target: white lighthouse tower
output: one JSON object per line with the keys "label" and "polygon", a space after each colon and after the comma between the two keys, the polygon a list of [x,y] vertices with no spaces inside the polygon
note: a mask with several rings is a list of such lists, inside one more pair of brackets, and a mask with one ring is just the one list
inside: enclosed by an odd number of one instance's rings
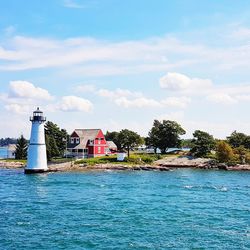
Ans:
{"label": "white lighthouse tower", "polygon": [[29,118],[32,123],[31,133],[28,151],[28,156],[27,165],[25,169],[25,173],[29,174],[30,173],[40,173],[44,172],[48,170],[47,164],[46,147],[45,140],[44,123],[47,119],[43,116],[43,112],[37,108],[37,110],[33,112],[33,116]]}

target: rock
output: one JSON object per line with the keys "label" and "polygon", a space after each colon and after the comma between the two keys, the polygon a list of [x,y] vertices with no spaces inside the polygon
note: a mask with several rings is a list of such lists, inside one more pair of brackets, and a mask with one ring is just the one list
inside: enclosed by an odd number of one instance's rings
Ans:
{"label": "rock", "polygon": [[80,167],[87,167],[87,164],[85,163],[77,165]]}
{"label": "rock", "polygon": [[250,165],[244,164],[239,165],[241,164],[239,164],[237,165],[228,167],[228,170],[235,171],[250,171]]}
{"label": "rock", "polygon": [[161,171],[168,171],[171,170],[167,167],[159,167],[158,170]]}
{"label": "rock", "polygon": [[218,163],[220,164],[217,164],[218,169],[223,170],[228,170],[228,168],[227,164],[223,163]]}

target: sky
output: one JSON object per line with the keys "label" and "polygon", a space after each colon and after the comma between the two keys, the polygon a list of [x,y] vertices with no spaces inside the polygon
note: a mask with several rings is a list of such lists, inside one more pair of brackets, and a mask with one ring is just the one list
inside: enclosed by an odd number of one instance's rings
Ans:
{"label": "sky", "polygon": [[238,0],[174,0],[38,0],[9,0],[0,2],[0,137],[18,137],[22,134],[29,139],[31,125],[29,118],[38,105],[48,119],[71,133],[75,128],[100,128],[104,131],[119,131],[127,127],[145,137],[152,126],[154,119],[177,121],[186,131],[185,138],[191,138],[194,131],[198,129],[208,132],[217,138],[224,138],[234,131],[250,134],[250,118],[249,114],[250,90],[250,1]]}

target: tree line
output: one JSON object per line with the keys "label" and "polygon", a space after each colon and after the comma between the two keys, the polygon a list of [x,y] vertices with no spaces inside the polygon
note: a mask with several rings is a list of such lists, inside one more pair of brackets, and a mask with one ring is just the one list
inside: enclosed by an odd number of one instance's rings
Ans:
{"label": "tree line", "polygon": [[4,147],[9,145],[10,144],[16,144],[17,140],[16,138],[12,138],[6,137],[8,138],[0,138],[0,147]]}
{"label": "tree line", "polygon": [[[161,121],[157,120],[154,120],[152,127],[148,133],[148,137],[142,137],[136,132],[126,129],[119,131],[106,132],[105,136],[106,140],[112,140],[117,146],[118,150],[126,150],[129,158],[131,150],[143,144],[154,149],[156,154],[158,148],[162,154],[166,153],[169,148],[175,148],[186,147],[190,148],[189,154],[195,157],[211,157],[216,159],[220,162],[235,163],[250,163],[250,136],[239,132],[235,131],[224,140],[218,140],[208,133],[204,131],[198,130],[194,131],[192,139],[181,139],[181,136],[187,132],[176,121],[166,120]],[[57,157],[62,157],[65,151],[67,142],[69,140],[69,136],[66,130],[61,128],[56,124],[50,121],[45,124],[45,136],[48,160]],[[27,140],[22,136],[17,140],[16,151],[16,159],[25,159],[27,156]]]}

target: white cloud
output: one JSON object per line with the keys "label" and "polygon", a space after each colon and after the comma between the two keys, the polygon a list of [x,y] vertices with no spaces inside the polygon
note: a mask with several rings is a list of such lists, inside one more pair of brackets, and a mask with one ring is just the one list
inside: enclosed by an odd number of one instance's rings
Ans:
{"label": "white cloud", "polygon": [[183,74],[178,73],[174,72],[170,72],[160,78],[159,83],[160,83],[160,87],[168,90],[173,91],[197,92],[198,89],[204,90],[209,89],[211,88],[213,84],[211,80],[207,79],[195,78],[191,78]]}
{"label": "white cloud", "polygon": [[[93,75],[91,76],[116,75],[137,74],[143,72],[153,72],[174,71],[193,66],[200,69],[204,72],[209,66],[210,72],[222,72],[237,68],[241,70],[248,70],[250,59],[250,46],[246,44],[232,42],[231,46],[213,46],[209,45],[204,42],[197,43],[198,39],[194,42],[190,42],[184,39],[178,39],[173,36],[166,36],[150,38],[142,40],[130,40],[118,42],[99,40],[87,37],[71,37],[67,39],[60,39],[38,38],[19,36],[11,37],[0,42],[0,57],[3,61],[0,67],[0,71],[9,71],[28,70],[36,68],[47,68],[58,67],[67,68],[67,72],[61,71],[64,74],[71,74],[75,72],[79,75]],[[65,4],[72,7],[84,7],[75,2],[68,0]],[[224,32],[221,36],[226,41],[230,43],[228,37],[228,33]],[[168,85],[173,88],[184,86],[169,83]],[[247,35],[248,31],[246,27],[245,30],[241,32]],[[183,79],[182,84],[185,86],[187,79]]]}
{"label": "white cloud", "polygon": [[[178,63],[167,63],[162,61],[162,57],[166,58],[165,54],[176,50],[172,47],[177,47],[179,50],[186,51],[192,50],[190,46],[183,46],[177,41],[169,38],[155,39],[151,39],[139,41],[110,42],[88,38],[71,38],[63,40],[56,40],[44,38],[37,38],[17,36],[8,41],[8,46],[0,46],[0,59],[5,60],[5,64],[1,65],[0,70],[26,70],[34,68],[59,67],[74,66],[77,70],[85,73],[95,75],[98,71],[98,75],[126,74],[127,72],[132,73],[167,70],[188,61],[193,63],[193,60],[178,60]],[[93,61],[92,65],[88,64]],[[102,64],[99,62],[105,62]]]}
{"label": "white cloud", "polygon": [[64,96],[58,106],[58,109],[62,111],[73,112],[81,112],[81,111],[85,112],[89,112],[93,109],[93,105],[89,100],[75,96]]}
{"label": "white cloud", "polygon": [[170,73],[172,72],[168,73],[164,76],[160,78],[159,83],[160,81],[160,87],[163,88],[170,90],[181,90],[189,88],[191,83],[191,79],[186,76],[182,74],[176,73]]}
{"label": "white cloud", "polygon": [[39,87],[34,86],[33,84],[27,81],[22,81],[18,80],[20,81],[11,81],[9,85],[9,97],[12,98],[28,98],[36,100],[36,99],[41,100],[51,100],[52,98],[48,91]]}
{"label": "white cloud", "polygon": [[117,105],[121,107],[130,108],[156,107],[161,107],[169,106],[177,108],[185,108],[189,104],[191,100],[190,98],[181,96],[182,97],[169,97],[162,100],[158,100],[151,98],[146,97],[140,92],[135,91],[133,92],[129,90],[125,89],[119,89],[119,88],[115,90],[101,89],[96,92],[99,96],[107,98],[114,102]]}
{"label": "white cloud", "polygon": [[213,94],[208,96],[207,98],[210,102],[214,102],[215,103],[228,105],[237,103],[237,100],[233,98],[229,95],[224,93],[215,93]]}
{"label": "white cloud", "polygon": [[125,97],[121,97],[121,98],[115,100],[115,103],[119,106],[127,108],[136,107],[136,108],[153,107],[161,107],[161,104],[157,101],[156,100],[143,97],[137,98],[131,100]]}
{"label": "white cloud", "polygon": [[168,73],[159,80],[161,88],[169,91],[173,91],[177,94],[186,96],[185,98],[181,97],[172,97],[164,102],[163,100],[162,103],[167,105],[168,103],[172,104],[176,103],[176,106],[182,107],[184,108],[191,101],[190,97],[199,97],[214,103],[227,105],[232,104],[237,104],[242,101],[250,101],[250,84],[246,84],[232,85],[226,84],[222,85],[214,84],[210,79],[192,78],[182,74],[178,73]]}

